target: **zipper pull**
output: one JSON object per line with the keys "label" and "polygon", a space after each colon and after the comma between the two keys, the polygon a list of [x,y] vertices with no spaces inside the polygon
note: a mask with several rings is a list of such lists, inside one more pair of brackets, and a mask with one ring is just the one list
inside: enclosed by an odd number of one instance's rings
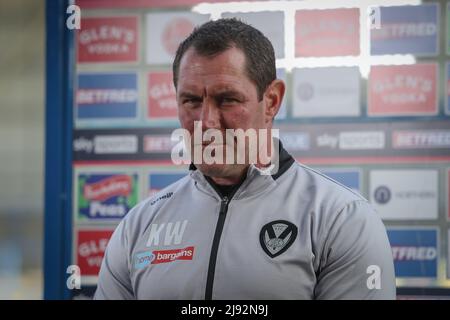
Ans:
{"label": "zipper pull", "polygon": [[227,196],[223,197],[221,202],[220,213],[224,213],[226,212],[226,208],[228,204],[229,200]]}

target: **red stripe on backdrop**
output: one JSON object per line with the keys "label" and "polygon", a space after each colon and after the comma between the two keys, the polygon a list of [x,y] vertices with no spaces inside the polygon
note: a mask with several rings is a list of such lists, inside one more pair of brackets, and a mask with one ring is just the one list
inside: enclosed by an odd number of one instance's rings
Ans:
{"label": "red stripe on backdrop", "polygon": [[214,3],[219,2],[230,2],[226,0],[217,1],[217,0],[164,0],[98,0],[77,0],[76,3],[82,9],[109,8],[143,8],[166,7],[185,7],[195,5],[204,2]]}
{"label": "red stripe on backdrop", "polygon": [[[296,160],[305,164],[312,164],[316,165],[323,164],[374,164],[381,163],[385,164],[392,163],[428,163],[426,162],[441,163],[450,162],[450,156],[416,156],[412,157],[404,156],[402,157],[335,157],[331,158],[325,157],[297,157]],[[73,164],[75,167],[92,166],[103,166],[126,165],[151,165],[170,166],[175,165],[169,160],[101,160],[99,161],[74,161]]]}

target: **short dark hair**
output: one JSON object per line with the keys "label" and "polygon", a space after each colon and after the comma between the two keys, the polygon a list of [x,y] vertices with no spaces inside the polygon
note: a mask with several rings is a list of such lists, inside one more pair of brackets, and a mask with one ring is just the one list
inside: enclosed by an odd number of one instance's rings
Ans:
{"label": "short dark hair", "polygon": [[176,53],[173,64],[173,78],[175,89],[177,86],[180,63],[183,56],[188,49],[193,47],[198,54],[205,56],[213,56],[221,53],[231,48],[236,47],[244,52],[246,64],[246,75],[256,84],[259,101],[261,100],[266,89],[272,81],[276,79],[276,73],[274,49],[270,41],[257,29],[235,18],[222,19],[207,22],[195,29],[179,46]]}

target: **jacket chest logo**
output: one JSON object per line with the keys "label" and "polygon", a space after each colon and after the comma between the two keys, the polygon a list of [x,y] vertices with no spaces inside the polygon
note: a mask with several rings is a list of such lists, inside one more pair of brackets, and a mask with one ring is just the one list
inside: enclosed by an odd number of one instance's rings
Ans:
{"label": "jacket chest logo", "polygon": [[162,245],[167,246],[181,244],[183,237],[188,221],[187,219],[183,221],[179,221],[166,223],[154,224],[150,225],[150,231],[148,239],[146,245],[146,247],[158,246]]}
{"label": "jacket chest logo", "polygon": [[264,252],[272,258],[274,258],[280,255],[286,251],[292,244],[297,237],[298,229],[295,225],[290,222],[283,220],[277,220],[269,223],[263,226],[260,233],[260,243]]}

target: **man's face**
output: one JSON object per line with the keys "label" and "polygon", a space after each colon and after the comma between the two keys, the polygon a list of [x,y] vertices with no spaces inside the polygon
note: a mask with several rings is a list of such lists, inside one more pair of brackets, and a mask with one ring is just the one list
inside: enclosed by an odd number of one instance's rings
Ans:
{"label": "man's face", "polygon": [[[220,130],[224,144],[219,147],[223,150],[224,161],[227,153],[227,148],[233,148],[236,155],[236,142],[226,145],[225,129],[266,129],[271,127],[273,117],[278,110],[279,104],[273,108],[273,99],[265,97],[259,102],[256,86],[245,73],[245,55],[241,50],[234,47],[212,57],[207,57],[197,54],[194,48],[187,50],[180,63],[177,87],[178,116],[182,127],[191,133],[191,152],[198,141],[194,141],[194,122],[201,121],[203,133],[209,129]],[[197,168],[205,175],[215,178],[225,178],[241,176],[249,164],[205,164],[203,160],[201,164],[196,164]],[[210,142],[203,142],[202,152]],[[248,153],[248,147],[244,152]]]}

